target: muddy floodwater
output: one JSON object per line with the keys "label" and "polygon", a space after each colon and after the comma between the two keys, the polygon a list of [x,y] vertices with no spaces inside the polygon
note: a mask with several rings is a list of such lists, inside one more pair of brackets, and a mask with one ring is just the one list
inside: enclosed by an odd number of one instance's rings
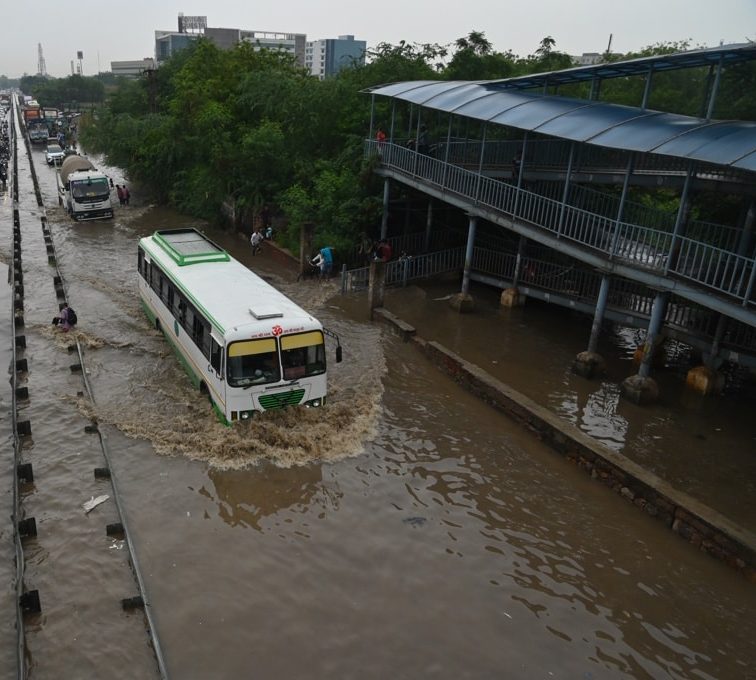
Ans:
{"label": "muddy floodwater", "polygon": [[[756,639],[753,634],[756,589],[726,566],[705,556],[555,455],[522,430],[444,377],[409,345],[367,320],[365,297],[338,295],[336,284],[296,283],[295,273],[264,253],[253,258],[246,240],[145,202],[135,186],[131,204],[110,221],[73,224],[56,204],[54,172],[33,152],[60,267],[79,318],[79,338],[96,402],[89,401],[67,371],[68,341],[48,326],[57,305],[43,280],[28,284],[25,304],[34,387],[54,399],[47,413],[37,412],[30,396],[35,441],[52,440],[69,426],[93,419],[102,424],[170,678],[184,679],[481,678],[664,678],[735,679],[756,677]],[[645,410],[619,404],[613,382],[580,383],[568,372],[570,360],[588,341],[586,321],[543,305],[505,315],[492,304],[471,317],[451,316],[442,300],[456,286],[447,282],[390,292],[386,304],[430,339],[437,339],[586,430],[752,528],[755,426],[746,420],[754,404],[729,395],[709,406],[685,404],[675,390],[674,369],[663,379],[668,396],[660,406]],[[345,359],[337,365],[329,348],[329,404],[323,409],[275,411],[230,429],[220,425],[160,334],[150,327],[139,306],[136,283],[136,242],[156,229],[195,225],[339,334]],[[157,677],[141,615],[121,612],[118,598],[133,593],[120,542],[82,546],[80,556],[55,566],[73,540],[72,527],[63,522],[30,546],[29,578],[43,583],[43,612],[26,629],[33,679]],[[92,439],[82,441],[50,463],[24,502],[34,507],[42,529],[59,515],[81,516],[79,504],[93,494],[78,462]],[[620,331],[603,339],[612,373],[630,374],[630,338]],[[4,610],[0,679],[13,678],[12,611]],[[113,596],[112,619],[93,627],[87,605],[96,589]],[[39,232],[37,203],[27,186],[20,202],[23,228]],[[29,281],[48,264],[30,236],[24,249]],[[687,473],[708,455],[722,459],[722,470],[710,478]],[[12,245],[5,211],[1,249],[6,261]],[[0,556],[11,556],[6,530]],[[87,516],[110,512],[111,500]],[[722,492],[732,482],[738,501]],[[50,456],[38,446],[26,455]]]}

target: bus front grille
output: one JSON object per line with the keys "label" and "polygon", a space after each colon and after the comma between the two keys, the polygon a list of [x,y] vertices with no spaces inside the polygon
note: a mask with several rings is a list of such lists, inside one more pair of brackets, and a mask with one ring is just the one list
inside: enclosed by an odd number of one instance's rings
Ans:
{"label": "bus front grille", "polygon": [[296,405],[300,403],[305,393],[305,389],[298,389],[287,392],[283,392],[275,394],[260,395],[259,399],[260,405],[266,410],[279,409],[288,406]]}

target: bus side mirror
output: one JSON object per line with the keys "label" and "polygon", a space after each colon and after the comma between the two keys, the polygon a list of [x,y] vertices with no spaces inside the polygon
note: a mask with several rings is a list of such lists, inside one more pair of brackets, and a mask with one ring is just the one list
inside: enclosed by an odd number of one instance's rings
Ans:
{"label": "bus side mirror", "polygon": [[336,349],[336,362],[339,363],[342,361],[342,348],[339,344]]}

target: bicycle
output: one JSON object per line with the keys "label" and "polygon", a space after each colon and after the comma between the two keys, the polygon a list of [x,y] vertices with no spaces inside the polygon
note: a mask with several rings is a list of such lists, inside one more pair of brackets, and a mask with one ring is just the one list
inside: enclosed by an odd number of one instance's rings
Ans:
{"label": "bicycle", "polygon": [[322,272],[319,266],[308,261],[306,268],[297,275],[296,281],[298,282],[309,279],[315,279],[318,281],[323,281],[330,278],[330,272]]}

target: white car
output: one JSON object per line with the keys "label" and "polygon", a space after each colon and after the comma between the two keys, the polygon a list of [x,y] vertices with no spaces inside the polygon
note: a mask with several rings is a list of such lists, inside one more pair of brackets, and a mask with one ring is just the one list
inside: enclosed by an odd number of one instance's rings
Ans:
{"label": "white car", "polygon": [[65,153],[58,143],[54,144],[48,144],[46,152],[46,160],[48,165],[61,164],[65,156]]}

